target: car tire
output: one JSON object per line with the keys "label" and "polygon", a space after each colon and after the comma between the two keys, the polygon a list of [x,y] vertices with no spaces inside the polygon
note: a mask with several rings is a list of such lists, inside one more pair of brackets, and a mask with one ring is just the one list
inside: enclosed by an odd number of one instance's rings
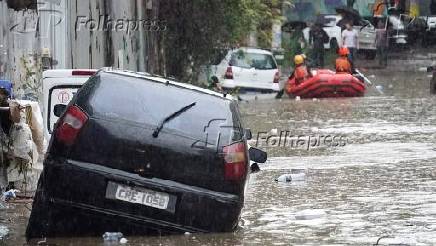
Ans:
{"label": "car tire", "polygon": [[330,49],[336,52],[337,54],[337,50],[339,49],[339,46],[337,40],[334,38],[330,40]]}
{"label": "car tire", "polygon": [[433,77],[430,84],[430,92],[433,96],[434,95],[436,94],[436,72],[435,74],[434,72]]}
{"label": "car tire", "polygon": [[365,51],[365,58],[369,60],[374,60],[376,57],[377,52],[374,50],[368,50],[370,51]]}
{"label": "car tire", "polygon": [[26,231],[26,236],[27,240],[34,238],[44,238],[47,232],[46,227],[48,224],[49,214],[48,209],[49,207],[44,195],[43,186],[43,173],[38,181],[37,190],[35,194],[30,217],[28,223]]}

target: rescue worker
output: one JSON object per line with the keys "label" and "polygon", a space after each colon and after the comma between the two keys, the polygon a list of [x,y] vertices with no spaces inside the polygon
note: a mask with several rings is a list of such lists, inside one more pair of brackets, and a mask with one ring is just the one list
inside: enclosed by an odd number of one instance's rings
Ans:
{"label": "rescue worker", "polygon": [[352,74],[353,68],[352,69],[352,64],[349,59],[349,49],[346,47],[341,47],[338,52],[339,56],[336,60],[336,72],[339,73],[347,73]]}
{"label": "rescue worker", "polygon": [[310,75],[308,68],[305,64],[305,56],[303,55],[297,55],[294,57],[295,69],[293,75],[295,78],[296,83],[299,84],[311,76]]}

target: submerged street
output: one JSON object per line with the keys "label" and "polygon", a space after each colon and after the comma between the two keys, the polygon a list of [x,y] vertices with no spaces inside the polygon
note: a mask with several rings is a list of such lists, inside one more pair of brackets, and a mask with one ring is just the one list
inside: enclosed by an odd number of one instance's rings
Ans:
{"label": "submerged street", "polygon": [[[246,126],[252,129],[254,145],[258,132],[290,131],[292,135],[313,136],[328,135],[346,137],[346,145],[334,147],[321,146],[312,148],[283,146],[267,147],[264,142],[262,148],[270,154],[267,163],[260,165],[261,171],[251,175],[239,230],[230,234],[190,234],[166,237],[127,237],[129,245],[291,245],[295,244],[316,245],[330,245],[345,244],[368,245],[378,244],[430,245],[436,243],[436,172],[434,166],[436,159],[436,98],[429,95],[429,79],[425,73],[400,72],[394,75],[386,71],[380,72],[376,70],[367,72],[374,83],[383,89],[384,95],[380,95],[374,88],[370,88],[366,96],[358,99],[296,100],[285,98],[276,101],[273,94],[241,95],[249,101],[240,103],[241,112]],[[29,213],[30,204],[9,204],[10,209],[0,209],[0,239],[4,230],[10,230],[6,240],[0,241],[0,245],[21,245],[25,243],[24,233]],[[47,239],[49,245],[105,245],[102,238],[76,238],[72,239]],[[291,173],[291,168],[306,173],[305,180],[279,183],[274,180],[281,175]]]}

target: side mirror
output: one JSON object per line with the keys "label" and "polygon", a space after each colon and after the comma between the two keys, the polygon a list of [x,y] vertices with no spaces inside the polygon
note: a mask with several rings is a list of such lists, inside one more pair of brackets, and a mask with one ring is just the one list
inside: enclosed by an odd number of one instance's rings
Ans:
{"label": "side mirror", "polygon": [[259,165],[257,163],[253,163],[250,167],[251,174],[252,173],[256,173],[260,171],[261,171]]}
{"label": "side mirror", "polygon": [[61,104],[56,104],[54,107],[54,115],[58,117],[61,117],[62,115],[65,111],[67,107],[67,105]]}
{"label": "side mirror", "polygon": [[432,72],[436,69],[434,67],[430,66],[431,67],[427,67],[427,72]]}
{"label": "side mirror", "polygon": [[256,148],[252,147],[250,147],[249,152],[249,156],[251,161],[253,161],[257,163],[265,163],[267,159],[267,154],[266,152]]}
{"label": "side mirror", "polygon": [[252,138],[252,134],[251,129],[245,129],[245,133],[244,133],[247,140],[251,140]]}

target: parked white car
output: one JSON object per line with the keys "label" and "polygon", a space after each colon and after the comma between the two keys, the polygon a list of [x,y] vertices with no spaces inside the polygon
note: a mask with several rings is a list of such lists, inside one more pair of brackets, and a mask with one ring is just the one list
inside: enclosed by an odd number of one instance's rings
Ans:
{"label": "parked white car", "polygon": [[60,105],[67,105],[71,100],[77,91],[97,70],[81,69],[57,69],[55,70],[48,70],[43,72],[42,86],[43,88],[43,111],[44,133],[45,139],[50,140],[54,125],[57,121],[59,117],[56,116],[54,112],[56,107]]}
{"label": "parked white car", "polygon": [[432,32],[436,32],[436,16],[428,16],[424,18],[427,20],[427,24],[428,28],[427,31]]}
{"label": "parked white car", "polygon": [[254,48],[237,48],[239,49],[230,50],[222,61],[218,64],[209,66],[210,72],[209,78],[213,76],[217,77],[222,87],[229,90],[237,88],[271,91],[279,91],[279,85],[280,75],[276,60],[272,53],[270,51]]}
{"label": "parked white car", "polygon": [[407,39],[406,28],[403,21],[406,15],[402,15],[398,16],[394,15],[390,15],[388,18],[389,23],[392,25],[392,29],[393,31],[389,38],[391,39],[391,43],[402,45],[408,44],[407,43]]}
{"label": "parked white car", "polygon": [[[376,38],[376,32],[374,26],[368,21],[362,19],[359,24],[354,26],[355,30],[357,30],[359,34],[359,50],[364,50],[368,57],[372,59],[375,58],[376,52],[375,40]],[[343,18],[339,15],[323,15],[324,22],[324,29],[330,38],[330,42],[325,44],[325,49],[336,48],[342,46],[342,31],[340,26],[338,26],[338,22]],[[304,38],[309,42],[309,37],[310,27],[303,29]]]}

